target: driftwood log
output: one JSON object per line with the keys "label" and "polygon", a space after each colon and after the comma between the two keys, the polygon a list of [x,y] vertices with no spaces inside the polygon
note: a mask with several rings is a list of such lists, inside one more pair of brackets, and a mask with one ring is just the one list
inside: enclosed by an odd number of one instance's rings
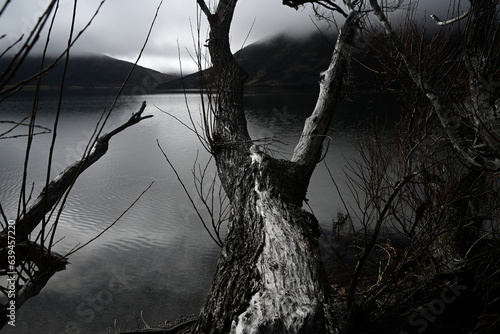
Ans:
{"label": "driftwood log", "polygon": [[[147,106],[144,101],[138,112],[132,114],[129,120],[112,131],[99,137],[88,154],[68,167],[55,178],[42,191],[30,207],[15,222],[15,244],[12,246],[12,233],[9,241],[9,226],[0,233],[0,276],[11,275],[15,266],[9,265],[8,258],[9,249],[15,249],[16,265],[21,264],[21,270],[28,268],[33,268],[29,263],[36,265],[36,272],[30,272],[21,284],[20,280],[22,275],[18,275],[15,302],[16,309],[20,308],[27,300],[39,294],[50,278],[58,271],[64,270],[68,260],[61,255],[37,243],[30,241],[30,235],[39,224],[44,221],[45,216],[59,202],[81,174],[90,166],[100,159],[107,152],[110,139],[127,128],[145,119],[153,117],[153,115],[141,116]],[[8,302],[0,308],[0,329],[8,322]]]}
{"label": "driftwood log", "polygon": [[[141,116],[146,106],[146,102],[144,101],[139,111],[133,114],[129,120],[112,131],[98,138],[89,154],[74,163],[68,167],[53,180],[49,184],[40,194],[24,215],[18,218],[16,222],[16,243],[25,241],[34,229],[38,226],[45,216],[60,199],[66,191],[86,169],[97,161],[107,152],[110,138],[127,128],[147,118],[153,117],[153,115]],[[0,245],[4,246],[7,239],[7,232],[5,229],[0,235]]]}

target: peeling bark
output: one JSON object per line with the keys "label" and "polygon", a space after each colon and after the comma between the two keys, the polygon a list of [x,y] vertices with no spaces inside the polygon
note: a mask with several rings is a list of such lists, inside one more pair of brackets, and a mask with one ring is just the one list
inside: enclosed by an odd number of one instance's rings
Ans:
{"label": "peeling bark", "polygon": [[252,204],[257,214],[256,218],[261,225],[263,238],[261,242],[261,250],[255,264],[258,274],[258,289],[253,295],[246,310],[233,321],[231,327],[231,333],[249,333],[258,328],[262,332],[274,333],[279,332],[300,333],[305,327],[318,333],[324,332],[324,313],[323,306],[329,304],[325,299],[325,287],[316,287],[317,272],[321,266],[317,249],[312,249],[315,237],[319,235],[310,231],[303,231],[301,224],[314,228],[317,224],[313,217],[306,212],[300,212],[298,208],[287,208],[281,200],[273,198],[271,194],[272,190],[266,186],[264,157],[263,153],[253,153],[251,157],[254,170],[254,196]]}
{"label": "peeling bark", "polygon": [[498,74],[500,63],[500,58],[498,54],[498,43],[500,43],[500,24],[498,18],[498,0],[484,0],[480,1],[471,1],[471,7],[464,34],[465,62],[469,77],[469,90],[468,103],[464,103],[468,114],[472,116],[479,136],[495,157],[500,158],[500,116],[498,108],[498,102],[500,95],[498,88]]}
{"label": "peeling bark", "polygon": [[339,96],[345,71],[349,63],[351,48],[357,29],[357,12],[351,11],[337,42],[329,68],[322,74],[320,95],[314,112],[305,125],[302,136],[291,161],[276,159],[268,155],[255,145],[248,134],[243,106],[243,86],[247,76],[234,59],[229,48],[229,29],[237,0],[220,0],[213,14],[203,0],[197,1],[207,18],[211,28],[208,46],[217,80],[217,105],[214,111],[215,125],[211,134],[211,149],[214,156],[222,184],[231,202],[232,214],[211,289],[192,332],[198,333],[332,333],[336,331],[327,277],[320,259],[318,242],[319,226],[314,216],[301,208],[307,191],[309,180],[320,157],[323,143]]}
{"label": "peeling bark", "polygon": [[309,165],[312,170],[319,160],[321,153],[322,145],[329,128],[332,116],[335,110],[336,104],[339,98],[344,77],[350,61],[354,38],[358,30],[357,23],[358,13],[351,10],[339,34],[328,69],[320,74],[320,90],[316,106],[311,116],[307,118],[300,140],[294,150],[292,161],[305,165]]}
{"label": "peeling bark", "polygon": [[212,288],[203,308],[195,333],[250,333],[255,331],[261,333],[291,333],[312,332],[317,333],[332,332],[333,324],[326,325],[332,312],[328,296],[328,285],[319,255],[317,239],[319,235],[318,223],[311,214],[301,209],[295,202],[301,202],[296,198],[291,198],[290,193],[302,193],[291,186],[302,171],[296,169],[296,165],[288,161],[274,159],[261,152],[253,152],[246,155],[246,164],[234,186],[238,188],[234,210],[228,233],[222,250]]}

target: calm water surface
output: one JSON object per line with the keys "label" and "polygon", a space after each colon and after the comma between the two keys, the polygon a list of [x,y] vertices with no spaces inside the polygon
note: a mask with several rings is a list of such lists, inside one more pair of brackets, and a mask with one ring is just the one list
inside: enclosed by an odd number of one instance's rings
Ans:
{"label": "calm water surface", "polygon": [[[158,142],[177,168],[189,189],[193,190],[191,169],[197,157],[199,163],[206,163],[208,156],[193,133],[161,110],[166,111],[187,122],[186,99],[195,116],[199,111],[198,95],[166,94],[144,96],[127,96],[121,98],[106,127],[108,131],[126,121],[145,99],[149,103],[144,114],[153,114],[154,118],[145,120],[112,138],[108,153],[81,175],[69,197],[58,228],[56,251],[63,254],[93,238],[121,215],[150,183],[155,181],[149,191],[104,235],[70,257],[67,269],[54,275],[38,297],[30,299],[17,313],[15,329],[7,326],[2,333],[114,333],[119,330],[136,329],[140,316],[151,326],[179,316],[198,312],[208,291],[215,269],[219,249],[206,233],[189,204],[181,187],[158,147]],[[245,99],[249,129],[253,138],[269,139],[260,143],[279,156],[290,157],[305,119],[314,106],[316,94],[300,93],[248,94]],[[55,176],[71,163],[80,157],[102,111],[111,105],[113,96],[75,96],[66,98],[57,133],[58,138],[51,175]],[[342,169],[345,157],[354,157],[352,142],[366,126],[362,125],[366,110],[374,101],[367,100],[360,103],[342,105],[332,123],[326,160],[342,192],[348,194]],[[17,205],[26,138],[0,139],[0,201],[8,217],[15,217]],[[320,163],[311,181],[308,196],[310,205],[324,229],[328,229],[342,204],[324,165]],[[35,137],[29,168],[29,184],[34,184],[34,194],[38,194],[42,187],[46,172],[47,151],[51,140],[51,134],[43,134]],[[17,120],[31,112],[31,99],[18,96],[0,104],[0,120]],[[53,128],[55,98],[44,99],[37,117],[37,124]],[[0,124],[0,132],[7,127]],[[215,174],[212,167],[208,175]]]}

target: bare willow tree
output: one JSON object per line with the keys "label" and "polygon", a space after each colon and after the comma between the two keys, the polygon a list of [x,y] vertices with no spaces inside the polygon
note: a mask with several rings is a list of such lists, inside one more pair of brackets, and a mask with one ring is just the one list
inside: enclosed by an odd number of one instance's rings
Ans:
{"label": "bare willow tree", "polygon": [[[496,166],[494,132],[487,130],[496,123],[486,121],[493,111],[498,100],[496,78],[499,68],[497,60],[498,39],[498,2],[477,2],[472,4],[469,11],[460,12],[460,8],[452,8],[459,14],[444,22],[432,16],[441,28],[430,32],[414,18],[415,12],[410,10],[404,20],[393,29],[385,12],[376,1],[370,1],[370,6],[382,25],[371,22],[370,33],[366,35],[367,55],[373,67],[369,69],[382,86],[382,91],[390,93],[401,106],[400,121],[391,131],[376,130],[372,137],[362,139],[357,147],[362,159],[349,165],[349,183],[359,206],[348,215],[354,233],[350,243],[359,251],[353,266],[346,265],[350,274],[346,291],[348,313],[345,328],[347,332],[366,331],[396,333],[426,332],[495,332],[498,328],[498,289],[490,283],[498,278],[498,251],[499,195],[498,172]],[[462,30],[448,26],[467,19]],[[451,314],[463,320],[450,321]],[[449,292],[453,293],[451,299],[443,297]]]}
{"label": "bare willow tree", "polygon": [[498,80],[500,72],[498,49],[500,42],[499,4],[498,0],[471,0],[469,9],[456,17],[443,21],[432,15],[438,25],[447,25],[456,24],[462,20],[466,20],[462,41],[463,51],[458,60],[465,70],[461,79],[465,84],[461,90],[466,93],[461,98],[451,101],[444,98],[443,93],[435,89],[434,83],[426,77],[420,74],[418,60],[418,55],[411,54],[403,45],[391,25],[384,12],[376,0],[369,0],[374,13],[381,23],[386,37],[404,61],[407,73],[421,91],[425,94],[432,105],[441,124],[451,142],[456,149],[471,166],[491,170],[500,170],[499,147],[500,141],[498,109],[499,99]]}
{"label": "bare willow tree", "polygon": [[[424,262],[438,255],[438,263],[430,267],[439,274],[449,258],[463,258],[481,239],[474,229],[490,210],[479,205],[465,212],[464,203],[473,197],[478,200],[485,194],[494,200],[495,192],[487,187],[494,184],[497,177],[468,169],[498,170],[498,90],[492,78],[498,77],[498,45],[497,0],[471,1],[471,10],[445,22],[433,17],[441,26],[467,19],[462,62],[466,71],[453,77],[466,83],[466,94],[455,94],[463,99],[450,102],[417,65],[422,54],[412,55],[391,26],[387,17],[387,8],[398,8],[404,1],[385,2],[371,1],[283,1],[284,5],[297,9],[306,4],[314,5],[317,13],[327,18],[324,10],[338,12],[343,19],[329,67],[320,74],[320,90],[315,108],[306,123],[291,160],[276,159],[260,147],[248,134],[243,104],[243,90],[247,75],[230,53],[229,32],[237,0],[220,0],[214,4],[196,0],[211,27],[207,44],[216,79],[212,107],[205,111],[207,142],[216,163],[221,183],[231,203],[231,216],[212,286],[193,331],[199,333],[326,333],[354,331],[363,311],[373,307],[372,319],[396,320],[400,326],[416,311],[410,304],[398,309],[399,304],[425,293],[436,281],[428,280],[413,291],[408,270],[417,263],[422,274],[429,269]],[[310,178],[322,154],[322,146],[338,101],[356,37],[376,17],[384,30],[384,41],[389,41],[394,50],[394,57],[403,60],[402,67],[432,106],[427,112],[407,113],[406,130],[392,144],[398,155],[391,158],[390,145],[379,142],[364,152],[365,160],[351,170],[358,174],[350,180],[367,199],[364,243],[357,246],[360,251],[348,286],[346,303],[332,300],[330,286],[318,253],[318,223],[312,214],[302,209]],[[429,123],[434,114],[438,120],[446,138],[469,166],[457,172],[457,160],[452,158],[445,145],[433,146]],[[379,243],[382,229],[402,231],[406,237],[421,241],[399,253],[393,245]],[[379,261],[379,282],[367,289],[359,290],[361,278],[376,249],[384,254]],[[399,319],[387,319],[387,314],[398,314]],[[395,256],[403,256],[401,262],[392,262]],[[487,265],[490,274],[494,265]],[[448,87],[456,88],[455,82]]]}
{"label": "bare willow tree", "polygon": [[[354,307],[349,310],[348,329],[361,319],[368,322],[375,331],[428,332],[493,332],[498,329],[498,289],[490,283],[498,278],[498,248],[499,198],[496,112],[498,103],[497,79],[500,68],[498,62],[499,1],[471,1],[466,12],[462,7],[452,8],[456,14],[443,21],[432,14],[432,18],[441,28],[430,34],[409,13],[402,27],[393,28],[386,14],[377,1],[371,0],[369,4],[382,27],[373,27],[374,35],[370,41],[372,56],[377,55],[380,66],[376,76],[385,80],[383,90],[392,92],[401,105],[401,122],[388,139],[377,136],[358,146],[364,160],[351,169],[355,175],[351,180],[352,188],[368,197],[361,208],[364,228],[370,227],[368,237],[350,282],[348,299]],[[357,287],[361,272],[368,272],[367,257],[381,256],[375,263],[379,268],[378,279],[367,288]],[[446,291],[454,291],[454,313],[463,316],[464,321],[452,322],[438,318],[449,310],[449,300],[442,296]],[[399,234],[401,245],[382,238],[382,230]],[[463,22],[463,30],[449,26]],[[443,307],[436,312],[436,303]]]}
{"label": "bare willow tree", "polygon": [[[301,138],[295,149],[291,160],[275,159],[252,141],[248,133],[243,104],[243,89],[247,75],[232,55],[229,42],[229,32],[237,0],[221,0],[212,9],[204,0],[197,0],[210,25],[209,38],[207,42],[213,68],[217,78],[216,102],[212,117],[214,121],[209,134],[210,150],[215,159],[220,179],[231,203],[231,218],[212,286],[194,330],[198,333],[249,333],[253,332],[322,333],[335,331],[334,313],[331,302],[328,283],[320,258],[318,244],[319,226],[314,216],[301,208],[306,194],[310,178],[322,155],[322,145],[340,94],[344,75],[347,69],[360,18],[360,1],[347,1],[345,5],[346,19],[336,44],[329,68],[321,74],[320,91],[317,105],[305,124]],[[294,8],[306,2],[285,1],[284,4]],[[332,1],[310,1],[327,7]]]}
{"label": "bare willow tree", "polygon": [[[73,1],[72,19],[68,29],[69,35],[65,50],[50,64],[45,63],[55,19],[60,16],[60,1],[52,0],[47,5],[40,17],[33,22],[33,27],[29,33],[20,37],[7,46],[0,56],[8,60],[0,75],[0,101],[4,101],[27,85],[35,85],[33,104],[31,112],[20,120],[2,120],[2,123],[13,125],[0,135],[3,144],[13,137],[26,137],[26,144],[24,164],[20,170],[23,176],[21,183],[17,208],[7,208],[17,213],[16,217],[8,217],[5,209],[0,202],[1,223],[0,242],[0,290],[2,294],[0,314],[0,328],[8,324],[15,325],[15,312],[29,299],[37,295],[57,271],[64,270],[67,263],[67,257],[97,238],[117,222],[111,222],[107,228],[91,240],[63,255],[56,252],[53,246],[57,242],[56,235],[58,224],[67,199],[78,176],[107,153],[110,139],[115,135],[145,119],[153,115],[143,115],[146,103],[124,123],[108,133],[102,133],[108,119],[137,62],[132,67],[129,74],[110,109],[103,112],[80,159],[68,167],[51,181],[51,176],[54,148],[57,138],[58,122],[61,111],[61,102],[64,95],[65,77],[72,47],[91,24],[106,0],[101,1],[90,20],[79,32],[75,31],[75,22],[77,14],[77,0]],[[59,87],[58,105],[52,130],[35,124],[41,98],[41,87],[44,75],[61,62],[64,68]],[[33,191],[28,184],[28,167],[31,163],[31,150],[37,135],[48,132],[52,133],[51,145],[47,153],[48,159],[46,170],[45,186],[39,195],[33,199]],[[19,82],[12,81],[25,60],[33,51],[35,44],[45,41],[38,73]],[[4,17],[10,1],[6,1],[0,12],[0,19]],[[155,15],[145,42],[145,47],[156,19]],[[27,128],[27,132],[19,134],[18,128]],[[11,37],[4,34],[1,38],[7,39]],[[139,53],[138,61],[144,48]]]}

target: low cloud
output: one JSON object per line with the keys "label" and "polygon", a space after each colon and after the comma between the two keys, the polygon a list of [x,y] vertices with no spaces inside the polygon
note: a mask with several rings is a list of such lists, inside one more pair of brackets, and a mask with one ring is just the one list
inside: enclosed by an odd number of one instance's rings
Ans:
{"label": "low cloud", "polygon": [[[135,60],[143,44],[156,11],[159,1],[107,0],[99,12],[91,26],[80,39],[73,49],[73,54],[104,54],[126,60]],[[186,72],[194,70],[195,66],[188,53],[194,53],[193,42],[193,35],[197,38],[197,24],[199,13],[197,9],[196,1],[171,0],[164,1],[143,57],[141,64],[168,73],[179,73],[179,54]],[[233,51],[259,40],[283,33],[293,36],[302,37],[306,36],[316,29],[310,5],[296,10],[283,5],[281,0],[254,0],[238,2],[231,31],[231,39]],[[13,0],[0,19],[0,34],[7,34],[0,42],[0,48],[4,49],[23,34],[27,37],[28,33],[45,9],[49,0]],[[61,0],[58,17],[55,22],[50,42],[51,53],[58,53],[65,49],[67,43],[73,8],[73,0]],[[76,33],[83,28],[99,6],[101,0],[87,0],[78,2],[77,17],[75,28]],[[206,20],[202,16],[200,32],[202,42],[206,39],[207,29]],[[436,1],[422,0],[422,8],[436,8]],[[45,39],[41,38],[34,51],[40,53]],[[448,5],[443,1],[438,13],[445,13]]]}

